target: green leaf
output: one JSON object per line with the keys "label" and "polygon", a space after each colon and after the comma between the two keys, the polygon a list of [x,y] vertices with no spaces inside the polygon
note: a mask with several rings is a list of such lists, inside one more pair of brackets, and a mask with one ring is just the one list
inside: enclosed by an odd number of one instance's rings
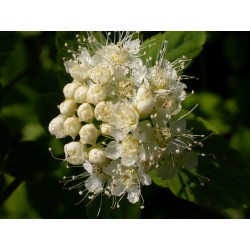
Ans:
{"label": "green leaf", "polygon": [[181,172],[168,182],[170,190],[178,197],[215,209],[236,208],[243,208],[250,204],[250,199],[249,195],[250,191],[250,167],[242,158],[239,152],[229,147],[226,141],[220,135],[213,135],[204,141],[204,145],[203,152],[213,154],[215,155],[215,159],[211,156],[200,157],[197,169],[194,173],[185,170]]}
{"label": "green leaf", "polygon": [[30,219],[39,218],[37,211],[35,211],[31,205],[31,201],[28,199],[25,184],[23,181],[17,188],[13,193],[5,202],[2,208],[2,210],[7,212],[6,214],[1,216],[2,218],[9,219],[14,219],[23,218]]}
{"label": "green leaf", "polygon": [[164,180],[159,177],[157,173],[157,169],[154,169],[150,171],[150,175],[153,181],[157,186],[164,187],[168,187],[168,180]]}
{"label": "green leaf", "polygon": [[182,31],[184,32],[179,31],[173,32],[175,31],[168,31],[170,32],[161,33],[154,36],[144,41],[142,45],[153,44],[150,49],[145,47],[146,54],[147,55],[143,56],[144,61],[150,56],[152,57],[152,61],[155,62],[156,59],[161,46],[164,41],[167,40],[167,48],[166,59],[172,62],[181,57],[185,56],[188,58],[194,58],[199,55],[206,40],[206,36],[205,32],[191,31],[193,32],[187,31]]}
{"label": "green leaf", "polygon": [[203,118],[199,118],[203,123],[207,129],[211,130],[219,134],[228,134],[233,130],[232,125],[235,120],[234,114],[238,112],[234,106],[237,105],[230,100],[225,101],[222,97],[211,92],[202,92],[198,94],[197,93],[190,96],[183,102],[183,106],[187,110],[191,109],[198,103],[198,107],[195,111],[197,116],[198,115],[205,118],[205,121]]}
{"label": "green leaf", "polygon": [[245,157],[249,162],[250,160],[250,151],[249,153],[250,145],[250,129],[244,126],[240,126],[234,133],[231,138],[230,144],[231,146],[232,147],[240,151]]}

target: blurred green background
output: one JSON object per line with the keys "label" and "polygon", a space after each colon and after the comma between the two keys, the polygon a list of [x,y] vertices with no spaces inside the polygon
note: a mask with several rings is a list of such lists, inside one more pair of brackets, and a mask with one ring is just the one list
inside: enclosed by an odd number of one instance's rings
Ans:
{"label": "blurred green background", "polygon": [[[65,175],[72,175],[72,171],[66,168],[64,163],[53,159],[47,148],[52,147],[55,155],[63,159],[63,146],[67,139],[57,140],[48,133],[48,124],[59,112],[56,106],[65,99],[62,92],[63,86],[71,81],[63,67],[62,53],[57,49],[63,46],[66,38],[72,39],[76,32],[0,32],[0,129],[1,133],[0,142],[0,218],[95,218],[101,202],[98,198],[87,207],[85,202],[75,205],[80,199],[76,190],[70,191],[63,189],[63,185],[59,181]],[[207,32],[207,39],[203,49],[199,56],[194,60],[184,74],[199,78],[186,81],[189,91],[195,90],[195,94],[189,97],[185,104],[187,108],[193,107],[195,103],[199,103],[199,107],[192,113],[204,118],[204,122],[208,128],[223,136],[231,147],[239,151],[244,162],[250,162],[250,128],[249,107],[250,73],[249,69],[250,61],[250,41],[248,32]],[[124,198],[119,209],[110,209],[111,201],[103,199],[102,209],[99,218],[250,218],[250,208],[239,209],[231,208],[222,210],[212,209],[213,205],[209,206],[202,206],[178,198],[168,189],[154,185],[143,188],[143,195],[145,202],[145,208],[141,211],[138,205],[131,205]],[[156,34],[158,32],[143,32],[144,39]]]}

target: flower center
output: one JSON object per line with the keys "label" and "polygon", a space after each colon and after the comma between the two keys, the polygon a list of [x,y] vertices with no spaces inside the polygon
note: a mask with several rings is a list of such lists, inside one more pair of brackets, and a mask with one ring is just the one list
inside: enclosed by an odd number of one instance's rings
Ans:
{"label": "flower center", "polygon": [[130,157],[136,156],[138,154],[140,145],[138,140],[133,136],[131,135],[129,135],[125,137],[122,143],[122,150],[124,155],[126,155]]}
{"label": "flower center", "polygon": [[122,98],[128,98],[128,99],[133,97],[134,93],[134,87],[135,87],[133,82],[128,79],[117,82],[117,83],[114,84],[115,90],[111,93],[118,96]]}
{"label": "flower center", "polygon": [[124,64],[127,60],[129,56],[129,52],[125,49],[121,47],[118,46],[113,52],[111,55],[111,61],[115,64],[120,65]]}
{"label": "flower center", "polygon": [[158,143],[161,147],[165,147],[166,145],[166,143],[172,136],[170,129],[166,127],[156,127],[155,130],[154,137]]}

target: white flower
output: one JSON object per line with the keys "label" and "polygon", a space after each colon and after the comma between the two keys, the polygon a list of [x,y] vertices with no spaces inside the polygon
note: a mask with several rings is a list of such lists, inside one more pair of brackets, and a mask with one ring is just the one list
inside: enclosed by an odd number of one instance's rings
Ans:
{"label": "white flower", "polygon": [[93,123],[89,123],[91,124],[87,124],[83,126],[79,132],[80,138],[81,143],[86,144],[95,145],[96,143],[96,141],[100,133],[98,129],[97,130]]}
{"label": "white flower", "polygon": [[104,186],[102,178],[94,173],[85,181],[85,185],[86,189],[90,191],[91,193],[98,194],[103,191],[103,184]]}
{"label": "white flower", "polygon": [[98,194],[104,191],[104,186],[108,179],[106,175],[103,174],[102,166],[98,166],[90,163],[91,162],[86,161],[83,165],[83,166],[88,173],[89,175],[85,182],[85,186],[88,191],[94,194]]}
{"label": "white flower", "polygon": [[150,86],[153,91],[166,93],[170,92],[173,88],[173,85],[177,82],[178,78],[176,70],[175,70],[170,62],[166,61],[165,60],[165,65],[164,63],[163,67],[156,66],[151,68],[149,68],[147,73],[146,78],[150,84]]}
{"label": "white flower", "polygon": [[83,83],[88,77],[88,71],[90,68],[90,66],[88,65],[78,64],[80,63],[74,60],[70,60],[65,62],[64,63],[66,70],[66,72],[71,73],[69,74],[73,77],[72,78],[78,81]]}
{"label": "white flower", "polygon": [[111,79],[113,75],[114,70],[113,69],[111,66],[112,65],[104,64],[100,64],[94,67],[95,68],[90,69],[88,73],[90,78],[94,83],[103,85],[108,83]]}
{"label": "white flower", "polygon": [[109,97],[113,99],[118,98],[116,97],[123,99],[130,99],[133,97],[134,97],[137,87],[134,82],[133,79],[125,78],[124,79],[117,81],[112,81],[110,84],[110,90]]}
{"label": "white flower", "polygon": [[49,132],[57,138],[63,138],[68,135],[77,140],[64,145],[65,161],[73,165],[81,165],[85,171],[75,176],[63,178],[66,185],[74,181],[78,182],[70,188],[84,188],[79,192],[80,196],[85,192],[83,200],[87,197],[91,200],[100,194],[113,198],[112,207],[119,207],[119,203],[125,195],[132,204],[142,200],[141,185],[151,185],[149,171],[153,170],[159,178],[168,180],[184,169],[190,170],[197,166],[198,162],[197,153],[191,151],[194,145],[202,146],[202,142],[197,140],[198,135],[192,134],[191,130],[186,129],[185,115],[176,117],[182,107],[182,101],[186,99],[185,85],[180,81],[189,77],[180,75],[189,60],[183,57],[172,62],[166,61],[167,41],[163,42],[157,55],[157,59],[153,63],[151,55],[147,55],[146,64],[143,63],[144,55],[150,52],[153,40],[145,43],[141,48],[141,43],[136,32],[114,33],[114,41],[110,42],[111,37],[109,32],[106,39],[101,32],[97,37],[95,33],[88,32],[86,36],[77,35],[78,48],[71,49],[66,42],[65,46],[73,58],[64,63],[66,70],[73,78],[73,82],[67,84],[63,89],[65,100],[58,107],[61,113],[49,123]]}
{"label": "white flower", "polygon": [[60,114],[51,121],[48,128],[50,133],[52,134],[50,135],[55,135],[57,139],[63,138],[67,136],[66,135],[64,129],[64,122],[66,118],[62,115]]}
{"label": "white flower", "polygon": [[107,97],[107,88],[104,86],[103,86],[96,84],[92,84],[89,88],[87,92],[86,99],[86,101],[90,103],[95,105],[102,101],[104,101]]}
{"label": "white flower", "polygon": [[65,134],[71,136],[74,140],[75,138],[78,134],[81,127],[81,124],[78,118],[74,116],[75,117],[70,117],[65,119],[64,124],[64,128]]}
{"label": "white flower", "polygon": [[130,36],[125,37],[123,41],[123,45],[124,49],[128,50],[131,53],[129,54],[135,55],[139,53],[140,49],[140,41],[139,39],[131,40],[132,38],[131,34]]}
{"label": "white flower", "polygon": [[88,86],[84,83],[83,85],[77,88],[74,94],[74,98],[77,103],[83,103],[87,100],[86,99],[88,88]]}
{"label": "white flower", "polygon": [[88,154],[89,160],[90,163],[98,165],[102,165],[106,163],[108,159],[107,158],[105,154],[104,148],[103,148],[99,146],[95,147],[91,148],[91,149]]}
{"label": "white flower", "polygon": [[[102,170],[108,175],[114,176],[112,177],[111,190],[111,194],[115,196],[119,196],[123,197],[123,194],[128,193],[127,197],[130,202],[134,204],[135,203],[139,201],[141,194],[141,184],[144,185],[149,185],[151,184],[151,180],[150,176],[143,171],[143,169],[139,169],[135,166],[131,167],[127,167],[123,166],[120,162],[120,160],[114,160],[105,168]],[[119,202],[118,200],[117,206],[119,206]]]}
{"label": "white flower", "polygon": [[74,60],[70,59],[69,61],[65,61],[64,63],[66,71],[67,72],[76,80],[82,83],[86,80],[88,79],[88,72],[91,68],[91,57],[89,53],[86,48],[82,48],[82,49],[81,53],[77,59],[78,60]]}
{"label": "white flower", "polygon": [[87,72],[87,67],[88,69],[89,65],[92,65],[92,59],[90,54],[87,48],[83,47],[82,49],[81,47],[81,52],[78,58],[78,59],[82,66],[83,65],[84,65],[86,69]]}
{"label": "white flower", "polygon": [[173,91],[169,94],[157,94],[155,100],[156,98],[157,114],[161,109],[165,109],[165,113],[169,115],[169,116],[176,115],[181,109],[181,103],[186,97],[186,91],[179,87],[177,87],[173,89]]}
{"label": "white flower", "polygon": [[[127,45],[124,46],[122,41],[121,41],[116,44],[112,44],[105,46],[99,51],[98,50],[97,56],[94,56],[93,59],[97,63],[99,63],[99,61],[105,61],[109,64],[119,66],[125,67],[126,66],[132,69],[142,65],[142,61],[136,55],[139,51],[139,49],[133,49]],[[136,40],[137,44],[139,45],[139,40]]]}
{"label": "white flower", "polygon": [[186,121],[183,119],[177,119],[173,118],[168,121],[168,123],[163,126],[157,126],[153,128],[154,132],[153,137],[158,146],[159,150],[163,149],[169,154],[181,154],[186,150],[191,150],[192,144],[192,143],[196,143],[194,139],[196,136],[191,133],[191,131],[187,131],[186,128]]}
{"label": "white flower", "polygon": [[172,94],[174,98],[177,102],[181,102],[186,99],[187,95],[186,96],[186,91],[184,91],[182,87],[178,86],[173,90]]}
{"label": "white flower", "polygon": [[68,117],[69,117],[75,114],[77,107],[75,100],[69,99],[70,100],[66,100],[59,105],[60,113],[65,116]]}
{"label": "white flower", "polygon": [[86,161],[87,157],[86,146],[79,142],[76,142],[74,141],[67,144],[65,144],[64,148],[65,156],[66,156],[65,160],[74,165],[79,165]]}
{"label": "white flower", "polygon": [[151,91],[148,86],[147,87],[144,83],[143,85],[141,85],[137,92],[133,102],[134,102],[134,106],[138,112],[141,118],[142,117],[146,117],[151,114],[154,108],[155,102]]}
{"label": "white flower", "polygon": [[[160,148],[157,140],[155,131],[155,127],[152,127],[152,123],[148,120],[140,121],[137,127],[132,133],[135,137],[136,138],[142,143],[143,149],[142,151],[140,164],[141,164],[147,169],[157,166],[159,158],[161,157],[162,153],[162,148]],[[139,164],[138,161],[137,164]]]}
{"label": "white flower", "polygon": [[65,98],[72,99],[74,98],[74,95],[77,88],[81,86],[81,84],[79,82],[75,81],[74,81],[71,83],[66,84],[64,88],[63,87],[63,91]]}
{"label": "white flower", "polygon": [[107,146],[105,150],[105,153],[107,157],[113,160],[115,160],[121,157],[121,164],[128,167],[137,164],[135,163],[143,157],[140,156],[144,154],[142,146],[139,142],[134,136],[129,134],[119,143],[115,141],[111,141]]}
{"label": "white flower", "polygon": [[94,117],[94,111],[93,107],[89,104],[88,103],[84,103],[82,104],[78,107],[77,114],[79,118],[79,121],[82,121],[87,123],[91,123],[93,121]]}
{"label": "white flower", "polygon": [[118,102],[112,105],[110,105],[110,115],[108,120],[108,124],[112,127],[110,132],[113,137],[118,141],[120,141],[130,132],[134,130],[137,126],[139,118],[138,114],[131,103],[126,101],[124,102]]}
{"label": "white flower", "polygon": [[135,68],[132,69],[132,77],[136,85],[139,87],[143,81],[146,75],[147,71],[147,67],[144,65],[140,65],[142,66],[139,66]]}
{"label": "white flower", "polygon": [[[84,188],[78,192],[81,196],[84,192],[88,192],[85,196],[81,201],[83,201],[87,196],[91,201],[101,193],[108,194],[106,195],[110,196],[110,187],[111,177],[105,174],[103,170],[106,166],[107,165],[99,165],[91,164],[87,159],[83,164],[84,172],[80,173],[81,174],[70,176],[72,177],[64,177],[64,185],[69,185],[73,182],[75,182],[73,186],[69,187],[69,190],[76,188],[78,189],[80,188]],[[98,215],[100,211],[100,207],[99,210]]]}
{"label": "white flower", "polygon": [[108,122],[111,116],[111,107],[112,103],[111,102],[103,101],[101,102],[99,102],[96,106],[94,110],[94,115],[97,120],[100,120],[104,122]]}

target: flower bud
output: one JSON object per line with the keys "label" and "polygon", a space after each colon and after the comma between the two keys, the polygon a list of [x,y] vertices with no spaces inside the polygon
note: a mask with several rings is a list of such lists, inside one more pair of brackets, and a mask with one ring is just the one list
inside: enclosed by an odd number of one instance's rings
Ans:
{"label": "flower bud", "polygon": [[77,61],[73,60],[69,60],[69,61],[64,62],[65,67],[67,72],[76,80],[80,82],[84,82],[88,77],[88,70],[90,70],[91,66],[87,63],[83,63],[79,64]]}
{"label": "flower bud", "polygon": [[64,131],[64,124],[65,118],[64,116],[60,114],[51,121],[48,128],[50,133],[52,134],[50,135],[55,135],[57,139],[63,138],[67,136],[66,135]]}
{"label": "flower bud", "polygon": [[91,124],[87,124],[83,126],[82,127],[79,132],[80,138],[81,143],[86,144],[95,145],[96,143],[96,141],[100,133],[99,132],[96,128],[92,122]]}
{"label": "flower bud", "polygon": [[89,162],[93,164],[100,165],[104,164],[107,160],[107,157],[105,156],[105,152],[103,148],[99,147],[94,147],[96,148],[92,148],[89,152],[88,154],[89,160]]}
{"label": "flower bud", "polygon": [[79,120],[84,122],[89,123],[93,121],[94,117],[94,111],[93,107],[89,104],[88,103],[84,103],[80,105],[77,111],[77,114],[79,118]]}
{"label": "flower bud", "polygon": [[64,146],[64,150],[66,159],[65,160],[74,165],[78,165],[81,164],[87,160],[87,158],[86,145],[81,144],[83,143],[73,141],[69,143]]}
{"label": "flower bud", "polygon": [[102,135],[106,136],[110,136],[112,126],[107,123],[102,123],[100,126],[100,130]]}
{"label": "flower bud", "polygon": [[94,84],[90,86],[87,93],[87,99],[86,97],[87,102],[88,102],[95,105],[99,103],[100,102],[105,100],[107,96],[107,91],[106,87],[95,84]]}
{"label": "flower bud", "polygon": [[155,102],[150,89],[147,86],[143,85],[138,89],[136,96],[134,100],[134,106],[138,112],[141,117],[145,117],[149,115],[153,111]]}
{"label": "flower bud", "polygon": [[79,82],[75,81],[71,83],[69,83],[66,85],[65,86],[63,89],[63,91],[65,98],[73,99],[74,97],[75,92],[77,88],[81,86],[81,84]]}
{"label": "flower bud", "polygon": [[77,88],[74,94],[74,98],[77,103],[84,103],[86,101],[86,97],[88,89],[88,86],[85,84],[83,84],[83,85]]}
{"label": "flower bud", "polygon": [[78,118],[76,117],[70,117],[66,119],[64,123],[64,128],[65,134],[70,136],[74,139],[77,135],[78,134],[81,127],[81,124]]}
{"label": "flower bud", "polygon": [[68,117],[69,117],[75,114],[75,113],[77,106],[75,101],[70,99],[68,100],[66,100],[59,105],[60,113],[65,116]]}

